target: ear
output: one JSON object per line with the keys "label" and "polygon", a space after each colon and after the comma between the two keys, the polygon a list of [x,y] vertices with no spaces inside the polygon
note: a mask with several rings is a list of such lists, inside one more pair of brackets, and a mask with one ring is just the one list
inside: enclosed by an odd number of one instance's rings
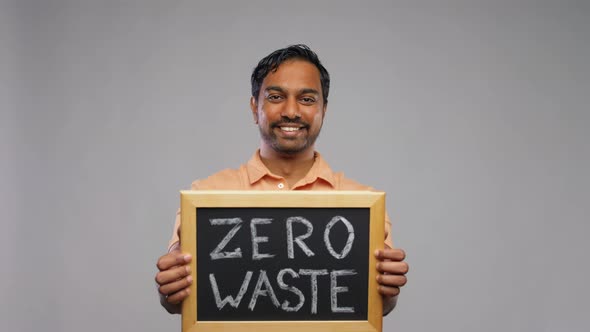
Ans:
{"label": "ear", "polygon": [[257,102],[255,97],[251,97],[250,100],[250,106],[251,110],[254,120],[255,124],[258,124],[258,117],[257,106]]}
{"label": "ear", "polygon": [[327,103],[324,103],[323,108],[323,117],[324,117],[327,111]]}

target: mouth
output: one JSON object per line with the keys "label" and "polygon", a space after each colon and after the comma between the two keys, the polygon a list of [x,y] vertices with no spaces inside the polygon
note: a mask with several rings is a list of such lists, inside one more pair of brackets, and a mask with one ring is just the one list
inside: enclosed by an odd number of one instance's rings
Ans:
{"label": "mouth", "polygon": [[284,124],[279,124],[275,126],[275,129],[277,129],[281,136],[285,138],[295,138],[301,136],[299,135],[303,135],[307,127],[307,126],[301,124],[293,123],[282,123]]}
{"label": "mouth", "polygon": [[302,129],[303,129],[303,127],[299,127],[283,126],[278,126],[282,131],[289,132],[296,132]]}
{"label": "mouth", "polygon": [[307,128],[309,126],[304,123],[294,122],[284,122],[280,123],[277,123],[273,125],[273,127],[278,128],[282,131],[285,132],[297,132]]}

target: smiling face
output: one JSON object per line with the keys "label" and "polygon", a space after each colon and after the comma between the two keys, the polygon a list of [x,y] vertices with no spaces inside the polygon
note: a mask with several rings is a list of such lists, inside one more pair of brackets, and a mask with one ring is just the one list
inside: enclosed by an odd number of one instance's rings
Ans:
{"label": "smiling face", "polygon": [[251,109],[256,123],[258,124],[262,140],[261,149],[271,148],[274,152],[284,155],[290,155],[312,153],[315,141],[319,135],[322,125],[326,107],[323,101],[319,70],[309,62],[295,59],[281,63],[275,72],[270,72],[264,79],[257,99],[251,97]]}

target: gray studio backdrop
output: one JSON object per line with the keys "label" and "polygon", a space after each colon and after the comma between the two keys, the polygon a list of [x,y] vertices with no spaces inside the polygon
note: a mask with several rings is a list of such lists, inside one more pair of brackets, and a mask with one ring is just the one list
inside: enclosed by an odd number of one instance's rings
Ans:
{"label": "gray studio backdrop", "polygon": [[294,43],[305,42],[320,54],[333,79],[328,113],[318,147],[335,170],[387,192],[387,208],[392,217],[395,245],[407,249],[411,270],[397,309],[385,319],[384,331],[588,331],[590,287],[588,224],[590,197],[589,181],[590,7],[587,1],[416,2],[412,1],[303,1],[279,3],[267,1],[3,1],[0,10],[0,134],[1,304],[0,331],[180,331],[179,316],[170,316],[159,306],[154,285],[155,260],[165,252],[178,202],[178,190],[188,188],[192,180],[246,161],[258,144],[258,132],[248,111],[249,76],[257,61],[272,50]]}

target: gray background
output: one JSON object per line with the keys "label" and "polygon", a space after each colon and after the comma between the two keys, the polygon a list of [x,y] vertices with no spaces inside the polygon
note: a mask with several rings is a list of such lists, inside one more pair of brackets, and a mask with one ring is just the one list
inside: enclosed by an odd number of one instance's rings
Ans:
{"label": "gray background", "polygon": [[0,8],[0,177],[1,331],[180,331],[179,316],[169,316],[158,304],[154,283],[155,260],[165,252],[178,202],[178,190],[189,187],[191,180],[246,161],[258,145],[258,133],[248,109],[250,71],[261,57],[288,44],[305,42],[318,52],[333,78],[328,115],[317,147],[337,171],[387,192],[396,245],[407,250],[411,270],[397,309],[385,319],[385,331],[588,331],[590,287],[588,219],[590,201],[589,104],[590,86],[590,7],[588,1],[417,2],[413,1],[301,1],[279,4],[269,1],[3,1]]}

